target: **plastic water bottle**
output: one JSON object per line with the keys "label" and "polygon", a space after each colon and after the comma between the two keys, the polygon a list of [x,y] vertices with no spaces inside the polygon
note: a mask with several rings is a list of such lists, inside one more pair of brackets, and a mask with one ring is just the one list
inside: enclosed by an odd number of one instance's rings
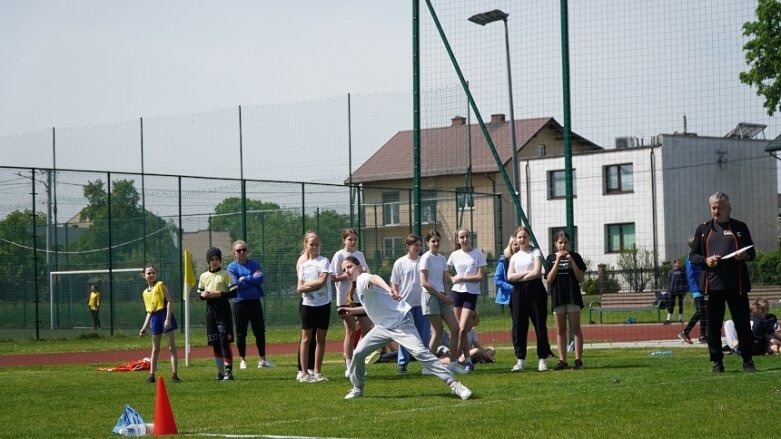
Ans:
{"label": "plastic water bottle", "polygon": [[145,424],[130,424],[120,430],[120,434],[124,436],[136,437],[145,436],[147,432]]}
{"label": "plastic water bottle", "polygon": [[673,354],[672,351],[655,351],[650,353],[649,357],[655,358],[658,357],[672,357]]}

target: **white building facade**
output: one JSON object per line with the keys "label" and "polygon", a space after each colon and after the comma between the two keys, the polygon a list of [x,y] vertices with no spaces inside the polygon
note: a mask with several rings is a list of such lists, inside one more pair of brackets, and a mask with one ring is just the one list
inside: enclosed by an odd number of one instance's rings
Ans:
{"label": "white building facade", "polygon": [[[572,157],[574,195],[573,204],[577,251],[592,262],[592,269],[596,269],[596,264],[615,266],[621,251],[635,245],[638,249],[651,251],[659,264],[688,254],[687,239],[692,235],[697,225],[710,218],[707,200],[712,193],[722,191],[730,196],[733,217],[747,223],[758,251],[773,251],[778,245],[776,226],[777,210],[776,160],[763,151],[767,141],[731,138],[704,137],[677,134],[655,136],[653,145],[609,150],[576,155]],[[553,250],[552,235],[566,226],[566,207],[564,183],[564,159],[560,157],[531,158],[520,161],[521,201],[541,249],[547,254]]]}

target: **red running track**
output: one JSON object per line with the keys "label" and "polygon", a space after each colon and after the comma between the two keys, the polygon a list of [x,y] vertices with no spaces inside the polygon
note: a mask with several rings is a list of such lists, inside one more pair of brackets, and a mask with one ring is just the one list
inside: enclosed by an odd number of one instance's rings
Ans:
{"label": "red running track", "polygon": [[[0,367],[47,365],[68,364],[97,364],[110,366],[144,358],[150,355],[150,349],[130,350],[91,352],[49,353],[39,354],[0,355]],[[678,324],[667,326],[659,324],[612,324],[608,325],[583,325],[584,337],[587,343],[596,342],[634,342],[675,339],[680,329]],[[299,343],[279,343],[266,345],[267,356],[296,354]],[[510,344],[511,337],[509,331],[503,332],[494,332],[480,333],[480,339],[484,344],[493,343]],[[212,358],[212,349],[208,347],[196,347],[191,350],[191,358]],[[328,341],[326,348],[326,352],[340,352],[342,348],[342,341]],[[549,334],[550,341],[555,342],[555,330],[550,329]],[[180,362],[184,356],[183,347],[179,346]],[[168,358],[164,345],[160,352],[163,357]],[[529,332],[529,341],[535,341],[534,333]]]}

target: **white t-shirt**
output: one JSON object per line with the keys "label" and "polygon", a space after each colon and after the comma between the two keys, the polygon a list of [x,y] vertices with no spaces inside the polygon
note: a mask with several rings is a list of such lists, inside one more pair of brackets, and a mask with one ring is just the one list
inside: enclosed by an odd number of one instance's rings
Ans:
{"label": "white t-shirt", "polygon": [[[342,263],[349,255],[357,258],[361,266],[365,272],[369,273],[368,265],[362,252],[356,250],[355,252],[350,253],[343,249],[341,249],[335,253],[332,259],[331,266],[334,274],[342,273]],[[337,306],[344,306],[346,301],[346,295],[351,282],[348,280],[335,282],[336,292],[336,302]]]}
{"label": "white t-shirt", "polygon": [[399,325],[412,307],[403,299],[398,301],[394,300],[387,291],[376,285],[368,285],[372,275],[367,273],[363,273],[358,276],[356,283],[356,291],[367,315],[374,325],[388,329],[392,329]]}
{"label": "white t-shirt", "polygon": [[[453,252],[448,259],[447,264],[450,267],[455,267],[456,275],[467,276],[472,276],[478,273],[479,268],[487,265],[485,257],[482,251],[478,248],[474,248],[467,253],[460,249]],[[458,292],[465,292],[470,294],[479,295],[481,287],[481,282],[457,282],[453,284],[452,290]]]}
{"label": "white t-shirt", "polygon": [[[418,269],[427,271],[427,281],[439,292],[445,292],[444,279],[444,274],[447,265],[444,256],[440,253],[435,255],[430,252],[426,252],[421,256]],[[420,289],[427,294],[424,288]]]}
{"label": "white t-shirt", "polygon": [[321,287],[319,290],[307,292],[302,295],[303,299],[303,305],[315,307],[325,305],[331,302],[331,289],[330,274],[332,274],[332,270],[328,259],[319,255],[316,259],[308,259],[301,263],[298,274],[298,279],[305,282],[319,279],[322,273],[327,273],[329,278]]}
{"label": "white t-shirt", "polygon": [[528,251],[520,250],[511,257],[509,264],[510,265],[515,267],[515,273],[524,273],[530,271],[534,268],[534,259],[538,258],[542,259],[541,251],[537,248],[532,248]]}
{"label": "white t-shirt", "polygon": [[421,289],[419,266],[420,257],[413,260],[406,255],[394,261],[391,277],[391,283],[398,284],[400,288],[399,292],[404,300],[412,306],[417,307],[421,306]]}

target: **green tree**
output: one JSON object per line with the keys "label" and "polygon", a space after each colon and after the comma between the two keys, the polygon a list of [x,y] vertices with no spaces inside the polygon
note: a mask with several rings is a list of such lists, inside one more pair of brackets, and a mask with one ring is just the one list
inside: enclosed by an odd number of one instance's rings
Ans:
{"label": "green tree", "polygon": [[748,263],[750,277],[752,284],[781,284],[781,247],[775,250],[767,253],[757,252],[755,260]]}
{"label": "green tree", "polygon": [[[30,288],[23,285],[32,285],[34,272],[34,258],[36,254],[33,250],[33,215],[30,209],[12,211],[0,223],[0,296],[7,300],[19,297],[10,297],[14,294],[22,294],[29,293]],[[45,248],[45,235],[46,215],[39,211],[35,216],[36,229],[38,233],[37,248]],[[39,280],[43,279],[43,274],[46,267],[46,254],[38,251],[38,274]]]}
{"label": "green tree", "polygon": [[739,74],[740,81],[750,86],[757,86],[757,95],[765,98],[764,106],[771,117],[779,108],[781,98],[781,3],[777,0],[759,0],[756,10],[757,21],[743,23],[743,35],[751,38],[743,47],[749,70]]}
{"label": "green tree", "polygon": [[109,217],[107,186],[101,179],[87,182],[82,191],[89,204],[80,212],[80,220],[91,225],[70,246],[71,251],[83,252],[70,259],[72,263],[77,264],[82,268],[104,268],[108,265],[109,221],[111,228],[112,262],[114,267],[121,268],[142,266],[148,260],[154,260],[160,264],[166,261],[178,261],[178,252],[175,240],[176,227],[150,212],[143,210],[140,204],[140,194],[134,185],[134,180],[119,179],[111,183],[111,211]]}
{"label": "green tree", "polygon": [[638,248],[634,246],[632,248],[622,251],[618,259],[617,264],[620,270],[620,275],[629,286],[632,292],[643,292],[648,284],[653,280],[654,274],[653,255],[651,251]]}
{"label": "green tree", "polygon": [[[266,292],[289,289],[295,280],[295,264],[302,250],[302,230],[316,230],[321,238],[321,254],[330,259],[333,253],[342,247],[341,231],[350,224],[348,217],[331,210],[320,211],[302,217],[299,209],[284,209],[275,203],[246,199],[246,239],[253,258],[261,262],[267,275],[264,283]],[[215,215],[211,221],[211,230],[229,232],[231,240],[242,239],[242,205],[240,197],[231,197],[225,199],[215,207]]]}

